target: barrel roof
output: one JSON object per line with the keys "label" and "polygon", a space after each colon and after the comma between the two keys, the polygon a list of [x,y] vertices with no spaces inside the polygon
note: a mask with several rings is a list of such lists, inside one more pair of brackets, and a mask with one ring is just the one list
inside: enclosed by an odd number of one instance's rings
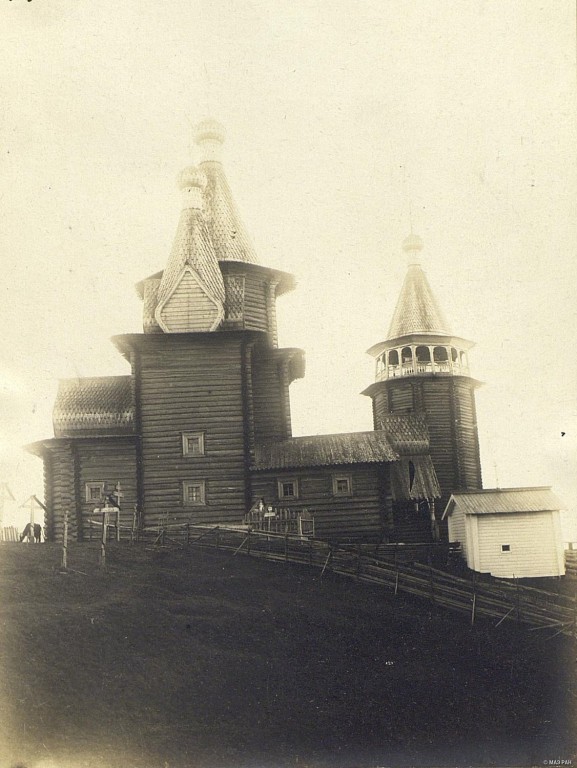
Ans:
{"label": "barrel roof", "polygon": [[56,437],[81,436],[113,434],[132,434],[134,430],[134,406],[131,376],[110,376],[108,377],[93,377],[61,380],[59,386],[53,413],[54,432]]}

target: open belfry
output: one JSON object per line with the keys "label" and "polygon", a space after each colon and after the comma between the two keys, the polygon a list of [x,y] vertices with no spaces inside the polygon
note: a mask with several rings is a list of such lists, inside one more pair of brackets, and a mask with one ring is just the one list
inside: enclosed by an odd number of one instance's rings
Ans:
{"label": "open belfry", "polygon": [[412,234],[403,245],[410,262],[387,338],[368,350],[376,359],[376,380],[363,392],[373,400],[374,430],[352,433],[292,438],[289,388],[292,381],[304,375],[304,351],[277,346],[276,299],[296,287],[291,274],[261,265],[230,190],[221,159],[225,133],[217,121],[205,120],[194,129],[199,161],[179,174],[182,205],[173,246],[164,270],[142,280],[136,287],[143,302],[143,333],[114,336],[113,343],[130,364],[130,375],[61,380],[53,413],[54,436],[27,447],[44,461],[46,528],[49,539],[61,539],[66,515],[69,537],[85,541],[92,514],[110,495],[120,508],[120,522],[145,528],[163,524],[238,525],[256,504],[313,516],[317,538],[387,542],[427,542],[445,535],[438,522],[451,492],[482,487],[474,396],[476,381],[470,377],[467,356],[471,343],[451,333],[420,265],[421,240]]}

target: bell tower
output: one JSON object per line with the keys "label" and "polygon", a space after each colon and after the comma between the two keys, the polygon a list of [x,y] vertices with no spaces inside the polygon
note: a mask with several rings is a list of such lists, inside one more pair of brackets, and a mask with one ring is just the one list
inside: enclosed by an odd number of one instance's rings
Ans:
{"label": "bell tower", "polygon": [[386,338],[369,349],[368,353],[376,359],[375,382],[363,392],[373,400],[374,429],[383,429],[390,414],[412,414],[424,416],[429,431],[430,453],[442,493],[437,509],[439,516],[452,491],[482,488],[475,399],[475,389],[481,384],[470,376],[468,354],[474,343],[453,334],[439,306],[421,266],[422,239],[412,233],[402,244],[407,257],[407,272]]}

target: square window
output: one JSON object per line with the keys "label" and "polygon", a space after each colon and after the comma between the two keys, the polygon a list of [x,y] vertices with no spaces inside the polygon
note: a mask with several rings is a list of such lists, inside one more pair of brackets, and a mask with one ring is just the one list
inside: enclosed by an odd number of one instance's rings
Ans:
{"label": "square window", "polygon": [[200,456],[204,455],[204,432],[196,432],[192,433],[182,433],[182,449],[183,455],[196,456]]}
{"label": "square window", "polygon": [[294,499],[298,498],[298,483],[296,479],[293,478],[289,479],[278,480],[278,499]]}
{"label": "square window", "polygon": [[206,504],[205,497],[205,480],[199,481],[187,481],[183,482],[183,503],[187,506],[197,506]]}
{"label": "square window", "polygon": [[103,482],[87,482],[85,488],[86,497],[86,502],[96,503],[101,501],[104,493],[105,483]]}
{"label": "square window", "polygon": [[332,477],[333,495],[336,496],[352,496],[352,479],[350,475],[335,475]]}
{"label": "square window", "polygon": [[511,549],[510,544],[502,544],[501,547],[501,551],[504,552],[510,552]]}

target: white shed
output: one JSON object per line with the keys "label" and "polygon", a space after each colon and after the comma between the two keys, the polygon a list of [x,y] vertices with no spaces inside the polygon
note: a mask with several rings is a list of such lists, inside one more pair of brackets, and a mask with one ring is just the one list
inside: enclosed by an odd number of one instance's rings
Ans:
{"label": "white shed", "polygon": [[495,577],[514,578],[557,576],[565,574],[564,551],[560,515],[562,504],[549,487],[491,489],[452,493],[442,518],[448,518],[449,541],[453,543],[460,542],[468,567],[478,572],[489,573]]}

